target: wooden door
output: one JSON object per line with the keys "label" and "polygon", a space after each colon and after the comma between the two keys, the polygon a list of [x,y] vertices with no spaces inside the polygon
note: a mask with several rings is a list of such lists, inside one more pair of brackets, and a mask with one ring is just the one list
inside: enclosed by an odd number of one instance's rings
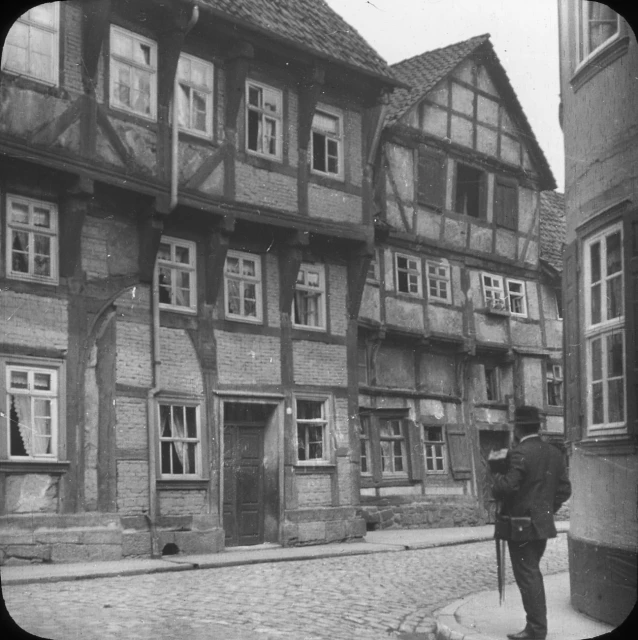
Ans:
{"label": "wooden door", "polygon": [[509,432],[505,431],[497,431],[481,430],[479,433],[479,443],[481,456],[481,466],[480,470],[483,479],[482,486],[483,489],[481,498],[482,506],[485,512],[488,523],[495,523],[496,502],[492,496],[491,487],[491,476],[488,464],[488,456],[490,451],[509,447]]}
{"label": "wooden door", "polygon": [[263,464],[264,428],[230,425],[224,425],[224,489],[223,520],[226,546],[256,545],[263,542],[264,528],[264,497]]}

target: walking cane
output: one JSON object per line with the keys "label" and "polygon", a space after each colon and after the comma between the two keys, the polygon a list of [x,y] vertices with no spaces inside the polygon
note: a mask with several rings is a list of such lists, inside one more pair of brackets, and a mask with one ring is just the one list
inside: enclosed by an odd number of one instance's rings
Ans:
{"label": "walking cane", "polygon": [[[497,570],[497,578],[499,597],[499,603],[501,606],[505,599],[505,561],[506,557],[505,550],[505,539],[495,534]],[[506,473],[507,469],[508,449],[502,449],[499,451],[491,451],[488,457],[488,464],[492,472],[501,473]],[[502,501],[497,500],[495,514],[495,528],[498,532],[499,519],[501,515],[502,505]]]}

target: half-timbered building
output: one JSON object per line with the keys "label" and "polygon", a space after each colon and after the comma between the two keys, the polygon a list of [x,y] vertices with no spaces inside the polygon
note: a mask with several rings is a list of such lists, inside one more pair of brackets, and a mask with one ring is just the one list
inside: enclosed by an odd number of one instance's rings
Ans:
{"label": "half-timbered building", "polygon": [[369,527],[473,524],[492,519],[493,509],[486,469],[487,452],[510,445],[509,417],[515,405],[534,405],[546,412],[545,432],[562,436],[562,327],[556,294],[558,271],[544,273],[540,260],[542,192],[556,188],[554,178],[487,34],[399,62],[390,68],[410,89],[397,89],[391,96],[377,164],[381,178],[376,185],[378,247],[367,277],[359,318],[359,355],[361,438],[361,509]]}
{"label": "half-timbered building", "polygon": [[3,47],[0,83],[0,393],[0,545],[4,559],[57,561],[214,550],[269,541],[289,545],[361,537],[366,528],[356,509],[358,498],[357,317],[374,241],[372,176],[387,93],[397,84],[385,63],[324,1],[268,0],[71,0],[38,5],[16,19]]}

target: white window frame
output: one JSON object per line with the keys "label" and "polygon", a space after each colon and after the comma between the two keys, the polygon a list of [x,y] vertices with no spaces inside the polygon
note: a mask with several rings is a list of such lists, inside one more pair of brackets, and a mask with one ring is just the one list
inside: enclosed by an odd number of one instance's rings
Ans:
{"label": "white window frame", "polygon": [[[447,475],[448,471],[446,438],[445,427],[441,425],[423,425],[423,429],[424,435],[423,439],[424,445],[424,454],[425,472],[429,475]],[[428,440],[428,429],[441,429],[441,440]],[[440,460],[443,468],[438,470],[435,463]],[[432,461],[433,470],[428,468],[428,461]]]}
{"label": "white window frame", "polygon": [[[214,80],[214,65],[206,60],[187,54],[181,53],[176,74],[176,90],[178,97],[178,102],[182,95],[180,84],[189,89],[188,100],[188,117],[191,123],[189,127],[185,124],[179,123],[179,129],[192,135],[208,139],[212,139],[213,135],[213,102]],[[201,130],[193,126],[193,91],[205,96],[206,109],[205,116],[205,129]],[[205,84],[198,84],[191,79],[193,64],[202,66],[205,77]],[[188,78],[183,77],[185,63],[188,63],[191,74]],[[179,117],[179,103],[177,111]]]}
{"label": "white window frame", "polygon": [[[197,266],[196,243],[191,241],[181,239],[168,236],[161,236],[160,244],[168,244],[170,248],[171,260],[159,258],[159,249],[156,262],[155,279],[159,301],[161,297],[161,290],[168,288],[170,292],[171,303],[158,302],[160,308],[168,310],[186,313],[197,313]],[[190,277],[190,285],[188,289],[190,294],[190,305],[177,304],[176,285],[176,276],[178,272],[187,272]],[[178,262],[175,258],[175,251],[177,247],[187,249],[189,253],[189,264]],[[170,269],[171,283],[169,287],[162,287],[159,280],[161,268]]]}
{"label": "white window frame", "polygon": [[[8,278],[49,284],[57,284],[59,279],[58,272],[59,246],[58,223],[58,210],[56,205],[52,203],[10,194],[6,194],[6,203],[6,272]],[[13,231],[20,233],[28,233],[28,272],[14,271],[13,266]],[[34,239],[36,235],[49,237],[50,257],[50,276],[35,274],[35,243]],[[13,203],[28,207],[29,223],[22,223],[11,221],[11,215],[12,207]],[[35,208],[46,209],[49,214],[50,224],[49,228],[36,226],[33,221]]]}
{"label": "white window frame", "polygon": [[[506,288],[506,297],[508,309],[511,315],[519,317],[527,317],[528,313],[527,309],[526,292],[526,285],[525,281],[517,280],[508,278],[505,282]],[[513,297],[522,301],[522,309],[519,311],[514,311],[512,300]],[[520,286],[520,291],[513,293],[511,288],[514,286]]]}
{"label": "white window frame", "polygon": [[[341,112],[324,105],[318,105],[314,114],[311,128],[310,145],[310,164],[312,173],[339,179],[343,180],[343,151],[344,129],[344,118]],[[314,140],[315,134],[325,137],[324,150],[324,159],[326,170],[321,170],[314,167]],[[321,115],[337,121],[337,134],[333,133],[321,128],[315,121],[316,115]],[[328,153],[328,145],[329,141],[333,141],[336,145],[337,149],[337,172],[328,171],[328,160],[330,156]]]}
{"label": "white window frame", "polygon": [[[394,478],[409,478],[410,463],[408,446],[407,421],[406,417],[379,417],[379,444],[381,456],[381,475],[383,479]],[[394,423],[398,423],[400,431],[400,435],[394,434],[390,435],[382,434],[382,429],[385,423],[391,425]],[[391,455],[389,457],[384,455],[383,443],[390,442]],[[398,471],[395,470],[395,458],[400,457],[402,461],[403,469]],[[401,455],[397,456],[393,446],[397,443],[400,443]],[[384,467],[386,460],[390,460],[392,469],[386,470]]]}
{"label": "white window frame", "polygon": [[[5,415],[7,452],[9,460],[28,461],[57,461],[59,456],[59,427],[60,381],[59,377],[60,367],[48,367],[41,364],[31,364],[23,363],[17,364],[7,363],[5,367],[5,402],[6,410]],[[50,401],[50,417],[51,421],[50,434],[50,453],[19,455],[11,455],[11,395],[26,396],[30,397],[30,410],[33,421],[34,407],[34,399]],[[28,388],[24,390],[11,388],[11,372],[22,372],[27,373]],[[44,374],[50,376],[50,390],[35,390],[34,379],[36,374]],[[27,431],[34,431],[33,426],[26,425]]]}
{"label": "white window frame", "polygon": [[577,59],[579,60],[578,68],[585,65],[601,51],[620,38],[621,33],[621,28],[620,15],[616,13],[616,32],[606,40],[593,49],[590,49],[589,17],[589,11],[594,3],[583,0],[579,0],[578,5],[577,53],[578,53]]}
{"label": "white window frame", "polygon": [[373,256],[372,256],[368,270],[366,274],[366,282],[379,283],[380,279],[380,271],[379,254],[379,250],[375,247]]}
{"label": "white window frame", "polygon": [[[448,304],[452,304],[452,294],[451,269],[447,260],[442,259],[440,260],[426,260],[426,272],[428,300]],[[445,284],[446,291],[445,296],[441,295],[441,284]],[[433,285],[436,291],[436,295],[432,293]],[[436,273],[430,273],[430,269],[435,269]],[[443,274],[439,273],[441,269],[445,272]]]}
{"label": "white window frame", "polygon": [[[245,89],[245,149],[248,154],[280,161],[282,160],[283,137],[283,93],[281,90],[269,85],[252,80],[246,80]],[[249,112],[257,113],[259,118],[259,127],[262,133],[258,138],[258,147],[260,146],[259,139],[260,137],[262,150],[249,148]],[[275,152],[274,154],[264,150],[266,147],[266,131],[265,122],[270,119],[275,122],[276,127],[275,140]],[[264,92],[272,92],[277,99],[277,104],[278,110],[275,112],[267,110],[263,107]],[[261,93],[261,105],[254,105],[250,104],[250,88],[258,89]]]}
{"label": "white window frame", "polygon": [[[552,362],[548,362],[546,369],[546,379],[547,401],[548,406],[553,407],[564,407],[564,391],[565,391],[562,365]],[[558,395],[560,399],[560,404],[551,404],[550,399],[554,392],[550,392],[550,388],[557,387],[559,388]]]}
{"label": "white window frame", "polygon": [[[202,449],[201,406],[197,400],[166,398],[159,398],[157,402],[159,452],[158,459],[159,470],[161,479],[201,479],[203,466],[202,461]],[[162,466],[163,462],[163,455],[162,448],[165,443],[174,443],[181,442],[187,445],[194,445],[195,449],[194,459],[195,469],[194,473],[164,473]],[[185,432],[183,436],[176,436],[166,437],[162,435],[162,406],[170,406],[171,418],[171,425],[174,425],[173,418],[175,407],[183,410]],[[186,436],[186,409],[195,409],[196,437]],[[169,447],[170,452],[171,466],[174,449]]]}
{"label": "white window frame", "polygon": [[[296,464],[300,466],[310,466],[330,464],[332,459],[330,448],[331,410],[331,398],[314,396],[299,395],[294,397],[294,414],[296,453]],[[299,459],[299,426],[322,426],[322,457],[303,460]],[[300,419],[298,416],[298,403],[301,402],[311,402],[321,405],[321,417],[312,419]],[[303,443],[309,445],[306,432]]]}
{"label": "white window frame", "polygon": [[503,277],[487,273],[481,273],[481,281],[483,289],[483,296],[486,307],[495,308],[503,311],[507,311],[507,306],[506,295]]}
{"label": "white window frame", "polygon": [[[583,244],[583,266],[585,314],[586,372],[587,422],[589,435],[603,433],[611,435],[627,432],[627,362],[626,353],[624,280],[626,276],[624,258],[624,234],[622,222],[617,222],[604,228],[585,240]],[[593,408],[593,375],[592,348],[596,339],[601,341],[601,378],[595,382],[602,385],[603,413],[603,422],[594,424]],[[622,379],[623,407],[623,420],[609,422],[609,382]],[[609,358],[607,338],[620,334],[622,346],[622,376],[609,376]],[[606,239],[616,233],[620,233],[620,270],[608,275],[604,272],[607,256]],[[620,278],[620,299],[623,305],[621,316],[607,319],[608,282],[616,278]],[[598,242],[600,246],[600,279],[592,283],[591,247]],[[592,323],[591,317],[592,305],[591,291],[594,286],[600,287],[600,322]]]}
{"label": "white window frame", "polygon": [[[141,35],[111,24],[111,36],[109,56],[109,106],[114,109],[121,110],[152,121],[157,120],[157,95],[158,49],[156,42]],[[135,71],[149,75],[149,87],[150,91],[149,102],[149,114],[119,100],[119,96],[116,86],[117,75],[116,70],[120,67],[129,69],[131,73]],[[130,39],[134,46],[140,45],[149,46],[149,64],[145,65],[133,59],[115,53],[113,49],[114,35]],[[132,81],[128,90],[133,91]]]}
{"label": "white window frame", "polygon": [[[255,323],[263,323],[262,286],[261,256],[257,254],[228,250],[224,268],[224,290],[225,306],[224,304],[225,317],[230,320]],[[239,289],[241,313],[231,313],[229,310],[229,303],[230,299],[229,290],[230,281],[235,281],[239,283]],[[255,316],[251,316],[244,313],[245,309],[245,290],[247,285],[255,285]],[[233,258],[239,260],[239,273],[228,273],[228,258]],[[255,275],[251,276],[243,274],[243,264],[248,261],[253,262]]]}
{"label": "white window frame", "polygon": [[[60,19],[59,2],[46,3],[53,5],[53,25],[45,24],[34,19],[36,7],[30,9],[18,18],[7,35],[3,49],[1,67],[4,72],[14,75],[27,77],[46,85],[59,86],[59,67]],[[33,55],[30,45],[31,41],[31,35],[34,30],[51,34],[51,50],[50,54],[51,62],[49,72],[44,77],[31,72],[18,70],[9,66],[9,60],[7,52],[9,39],[17,24],[24,25],[27,29],[27,45],[24,50],[27,56],[27,70]]]}
{"label": "white window frame", "polygon": [[[396,292],[414,297],[422,297],[422,268],[421,259],[407,254],[395,253],[394,258],[396,286]],[[399,287],[399,273],[407,273],[407,279],[408,291],[402,291]],[[399,267],[399,259],[405,259],[407,262],[405,267]],[[415,281],[410,279],[415,277]]]}
{"label": "white window frame", "polygon": [[[296,281],[291,315],[293,327],[306,330],[323,331],[327,331],[326,312],[326,303],[327,293],[326,288],[325,265],[312,263],[301,263]],[[304,295],[317,294],[317,301],[316,310],[318,317],[318,322],[316,325],[302,324],[297,316],[297,293]],[[308,272],[316,272],[319,277],[319,283],[317,287],[306,284],[308,283]]]}

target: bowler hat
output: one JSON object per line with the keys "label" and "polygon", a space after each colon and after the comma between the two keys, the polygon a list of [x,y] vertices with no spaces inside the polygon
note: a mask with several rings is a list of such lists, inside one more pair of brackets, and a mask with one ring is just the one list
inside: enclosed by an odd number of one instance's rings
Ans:
{"label": "bowler hat", "polygon": [[523,427],[540,426],[541,422],[541,415],[539,410],[537,407],[529,406],[520,406],[515,408],[514,425]]}

